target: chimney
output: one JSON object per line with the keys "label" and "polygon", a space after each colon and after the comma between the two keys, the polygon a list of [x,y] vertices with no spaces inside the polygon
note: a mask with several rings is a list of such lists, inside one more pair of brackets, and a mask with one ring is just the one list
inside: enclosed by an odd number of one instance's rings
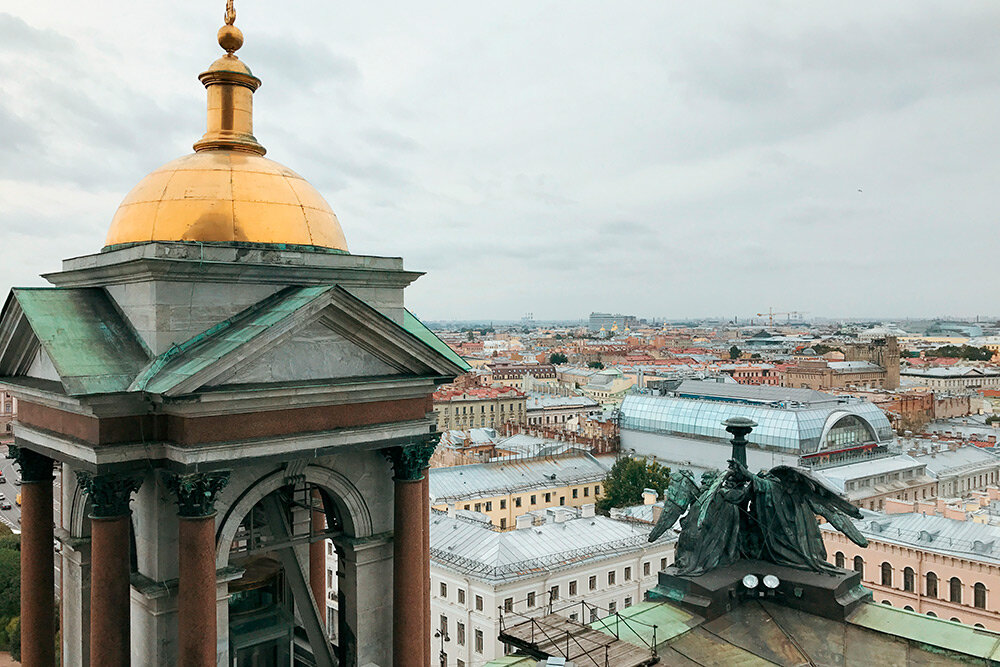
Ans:
{"label": "chimney", "polygon": [[448,503],[447,508],[447,516],[450,518],[454,518],[456,515],[456,507],[455,503]]}
{"label": "chimney", "polygon": [[581,516],[585,518],[595,517],[595,503],[589,503],[581,506]]}
{"label": "chimney", "polygon": [[643,505],[651,505],[656,503],[658,496],[657,492],[653,489],[645,488],[642,493]]}
{"label": "chimney", "polygon": [[515,522],[515,529],[519,530],[522,529],[531,527],[533,523],[533,516],[529,514],[523,514],[516,517]]}

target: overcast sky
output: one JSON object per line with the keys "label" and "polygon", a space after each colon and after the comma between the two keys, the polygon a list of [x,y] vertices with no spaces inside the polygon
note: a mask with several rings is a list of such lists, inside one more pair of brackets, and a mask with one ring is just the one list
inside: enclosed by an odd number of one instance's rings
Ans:
{"label": "overcast sky", "polygon": [[[236,0],[237,22],[247,40],[239,55],[264,82],[255,97],[255,133],[272,158],[296,170],[318,188],[338,214],[353,253],[403,256],[408,269],[428,272],[407,290],[407,306],[426,319],[583,317],[597,309],[664,317],[744,315],[770,307],[822,316],[892,317],[996,313],[1000,155],[1000,2],[675,2],[653,1],[360,2]],[[62,258],[99,251],[118,202],[147,172],[187,152],[204,131],[205,93],[196,76],[220,54],[215,37],[225,2],[35,1],[8,4],[0,24],[0,286],[43,284],[36,274],[56,270]]]}

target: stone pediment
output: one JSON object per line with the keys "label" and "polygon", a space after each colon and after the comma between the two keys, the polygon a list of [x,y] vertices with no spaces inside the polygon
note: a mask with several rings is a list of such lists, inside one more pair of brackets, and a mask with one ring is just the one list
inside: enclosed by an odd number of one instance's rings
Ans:
{"label": "stone pediment", "polygon": [[129,390],[172,396],[193,393],[203,389],[252,385],[395,376],[410,377],[453,376],[465,370],[463,361],[439,342],[435,345],[425,337],[431,333],[407,312],[406,326],[400,326],[338,286],[288,287],[237,316],[175,347],[153,360],[135,379]]}

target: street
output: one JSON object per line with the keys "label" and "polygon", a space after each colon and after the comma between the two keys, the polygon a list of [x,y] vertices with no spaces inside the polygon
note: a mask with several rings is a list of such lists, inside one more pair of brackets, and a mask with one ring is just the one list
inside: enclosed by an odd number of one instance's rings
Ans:
{"label": "street", "polygon": [[0,520],[13,530],[19,532],[21,511],[15,502],[16,497],[20,487],[15,485],[14,481],[20,477],[13,461],[7,458],[5,451],[0,453],[0,471],[6,480],[6,484],[0,484],[0,492],[11,505],[11,510],[0,510]]}

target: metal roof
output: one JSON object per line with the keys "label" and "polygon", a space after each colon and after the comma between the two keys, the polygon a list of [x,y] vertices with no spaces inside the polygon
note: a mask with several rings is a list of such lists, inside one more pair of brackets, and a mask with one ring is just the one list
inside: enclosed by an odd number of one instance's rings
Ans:
{"label": "metal roof", "polygon": [[427,346],[433,349],[464,370],[468,371],[472,368],[468,363],[445,343],[408,310],[404,309],[404,315],[403,328],[408,332],[416,337]]}
{"label": "metal roof", "polygon": [[134,377],[148,361],[149,355],[144,345],[104,290],[99,288],[14,288],[12,297],[21,309],[40,345],[53,364],[68,395],[80,395],[121,392],[126,390]]}
{"label": "metal roof", "polygon": [[[609,471],[607,467],[589,454],[551,458],[505,460],[486,463],[438,468],[431,468],[429,472],[429,489],[432,503],[437,504],[454,500],[524,491],[536,488],[571,485],[603,480]],[[497,447],[506,447],[503,442]]]}
{"label": "metal roof", "polygon": [[[572,518],[565,521],[500,532],[460,517],[452,518],[441,512],[434,512],[431,517],[430,534],[431,558],[435,563],[466,575],[487,581],[502,581],[549,572],[586,561],[607,559],[648,547],[648,526],[619,521],[601,516]],[[666,533],[656,543],[668,543],[677,538]],[[572,508],[555,507],[552,511],[573,512]]]}
{"label": "metal roof", "polygon": [[974,446],[963,446],[953,451],[949,449],[943,449],[932,454],[917,455],[915,459],[926,466],[927,471],[936,477],[941,477],[964,470],[993,465],[1000,465],[1000,457],[983,448]]}

